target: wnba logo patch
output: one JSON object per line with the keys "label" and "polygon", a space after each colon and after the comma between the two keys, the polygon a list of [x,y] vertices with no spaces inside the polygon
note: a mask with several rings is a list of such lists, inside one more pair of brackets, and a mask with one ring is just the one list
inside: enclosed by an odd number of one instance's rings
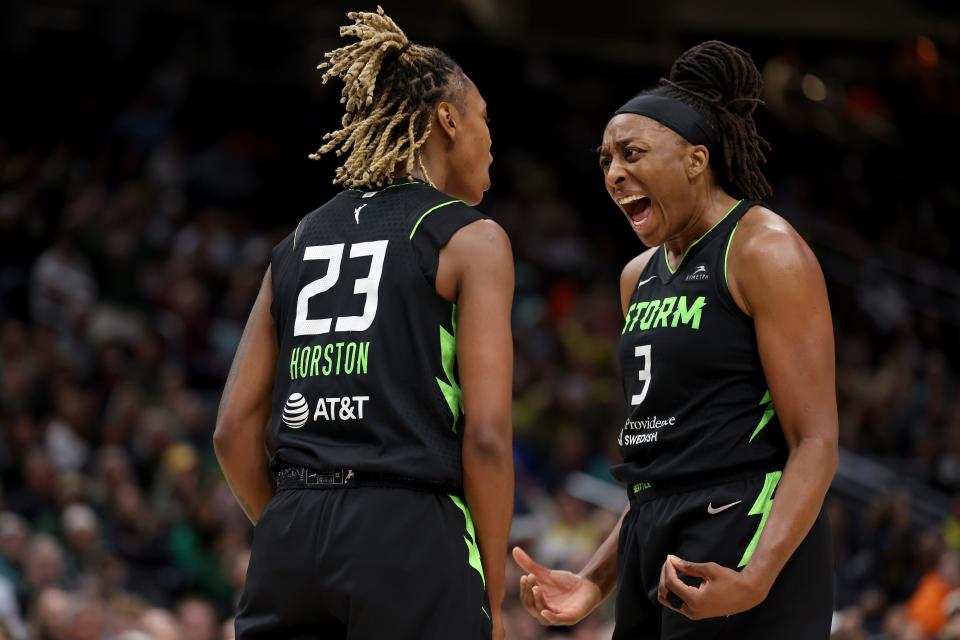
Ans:
{"label": "wnba logo patch", "polygon": [[309,408],[307,403],[301,393],[293,393],[288,399],[285,404],[282,416],[282,422],[290,428],[299,429],[305,425],[309,416]]}

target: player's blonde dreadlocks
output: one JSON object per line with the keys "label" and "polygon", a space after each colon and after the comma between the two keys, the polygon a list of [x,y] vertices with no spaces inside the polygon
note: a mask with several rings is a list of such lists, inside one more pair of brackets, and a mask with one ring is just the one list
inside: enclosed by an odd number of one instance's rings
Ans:
{"label": "player's blonde dreadlocks", "polygon": [[430,181],[418,152],[430,133],[433,108],[441,99],[458,99],[464,73],[448,55],[436,48],[412,44],[396,23],[378,6],[376,12],[351,12],[346,15],[354,24],[340,27],[340,37],[355,36],[358,41],[325,54],[327,61],[317,67],[324,70],[323,83],[336,76],[344,82],[341,100],[346,106],[340,129],[324,135],[325,143],[310,158],[315,160],[334,149],[337,156],[348,154],[346,161],[337,169],[334,181],[348,188],[380,187],[392,181],[399,169],[411,175],[416,161],[425,180]]}

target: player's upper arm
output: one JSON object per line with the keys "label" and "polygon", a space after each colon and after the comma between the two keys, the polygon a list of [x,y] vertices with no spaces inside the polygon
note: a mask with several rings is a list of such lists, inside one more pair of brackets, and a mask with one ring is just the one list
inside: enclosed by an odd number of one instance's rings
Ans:
{"label": "player's upper arm", "polygon": [[514,266],[511,246],[508,237],[501,227],[491,220],[479,220],[461,228],[442,251],[439,280],[445,276],[456,281],[456,319],[458,372],[464,400],[464,412],[473,429],[509,429],[511,412],[513,356],[510,320],[514,288]]}
{"label": "player's upper arm", "polygon": [[634,290],[638,282],[640,275],[659,247],[655,247],[645,251],[631,260],[624,268],[621,274],[620,281],[620,290],[622,309],[623,314],[626,318],[627,313]]}
{"label": "player's upper arm", "polygon": [[831,315],[824,278],[813,252],[792,227],[777,215],[758,207],[744,216],[730,249],[728,274],[731,293],[741,300],[746,312],[753,317],[763,370],[788,444],[792,449],[801,438],[814,437],[826,439],[835,446],[838,428],[835,386],[834,340]]}
{"label": "player's upper arm", "polygon": [[231,430],[251,425],[255,428],[264,428],[270,412],[271,396],[277,361],[277,337],[270,309],[273,297],[271,270],[268,266],[234,358],[221,400],[218,413],[215,439],[225,439]]}

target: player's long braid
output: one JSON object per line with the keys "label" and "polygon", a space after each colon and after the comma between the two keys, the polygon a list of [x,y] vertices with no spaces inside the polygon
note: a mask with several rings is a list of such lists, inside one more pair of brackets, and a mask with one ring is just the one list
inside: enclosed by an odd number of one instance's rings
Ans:
{"label": "player's long braid", "polygon": [[760,200],[770,197],[772,190],[759,166],[767,162],[764,152],[770,149],[770,145],[757,131],[753,117],[756,107],[761,104],[762,77],[748,53],[736,47],[720,41],[711,40],[692,47],[679,56],[670,70],[669,78],[662,78],[654,93],[670,95],[687,103],[703,112],[705,107],[718,123],[722,138],[721,163],[717,168],[722,170],[720,177],[724,186],[733,188],[740,196]]}
{"label": "player's long braid", "polygon": [[340,129],[324,135],[325,144],[309,158],[316,159],[334,149],[337,156],[349,154],[345,162],[337,169],[334,181],[348,188],[379,187],[392,181],[400,167],[410,175],[417,161],[424,178],[431,184],[418,151],[430,133],[433,108],[440,99],[455,99],[460,87],[454,85],[465,77],[461,69],[448,55],[436,48],[411,44],[399,26],[378,6],[376,12],[351,12],[346,15],[355,23],[340,28],[340,37],[354,36],[358,41],[325,54],[327,61],[317,67],[324,70],[323,83],[336,76],[344,82],[341,101],[346,106]]}

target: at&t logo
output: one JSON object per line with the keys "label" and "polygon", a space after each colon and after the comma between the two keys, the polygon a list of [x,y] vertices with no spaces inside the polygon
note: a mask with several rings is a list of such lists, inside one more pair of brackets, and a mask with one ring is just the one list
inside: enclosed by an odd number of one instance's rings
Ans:
{"label": "at&t logo", "polygon": [[309,408],[307,403],[301,393],[293,393],[288,399],[285,404],[282,416],[282,422],[290,428],[298,429],[304,426],[308,420],[309,416]]}

